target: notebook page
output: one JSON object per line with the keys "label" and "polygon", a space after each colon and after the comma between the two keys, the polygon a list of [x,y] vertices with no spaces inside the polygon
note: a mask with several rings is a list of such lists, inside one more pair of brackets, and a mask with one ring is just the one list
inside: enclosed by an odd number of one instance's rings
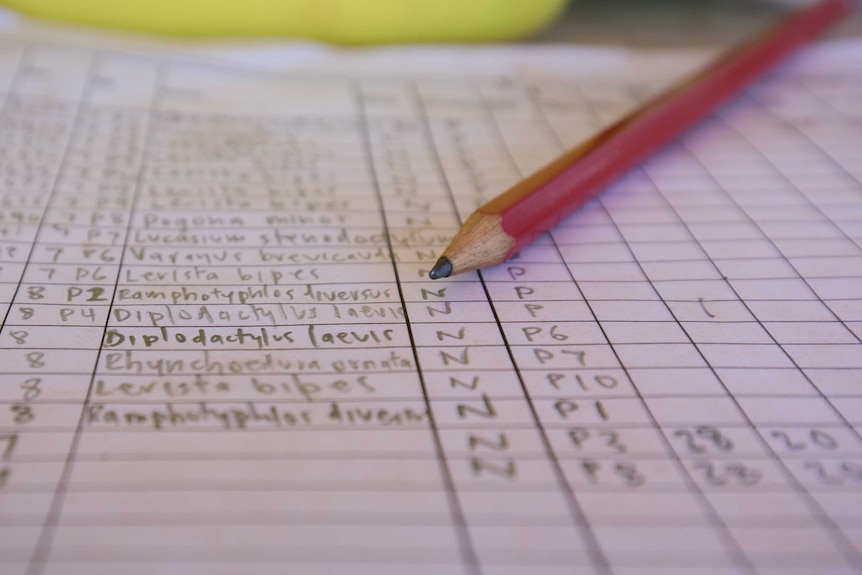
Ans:
{"label": "notebook page", "polygon": [[542,51],[420,49],[334,54],[320,67],[286,73],[193,55],[19,40],[9,35],[0,48],[0,304],[0,565],[6,574],[199,573],[545,573],[850,574],[862,570],[862,379],[862,202],[860,45],[821,49],[780,69],[630,174],[511,262],[480,272],[431,283],[426,273],[465,217],[486,199],[617,117],[679,73],[674,54],[646,60],[562,49],[583,67],[553,74]]}

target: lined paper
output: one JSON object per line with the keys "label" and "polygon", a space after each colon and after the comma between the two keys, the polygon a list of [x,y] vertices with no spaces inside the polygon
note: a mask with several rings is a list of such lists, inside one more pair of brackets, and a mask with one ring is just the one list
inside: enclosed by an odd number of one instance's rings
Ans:
{"label": "lined paper", "polygon": [[[0,562],[4,574],[206,573],[727,574],[846,574],[862,572],[862,131],[862,51],[857,43],[821,48],[784,66],[641,166],[510,262],[445,281],[428,281],[426,273],[468,213],[507,186],[610,122],[681,73],[685,55],[602,54],[577,50],[427,49],[333,52],[320,61],[284,70],[252,64],[254,51],[235,56],[26,40],[9,35],[0,48],[0,519]],[[582,65],[553,71],[545,64],[567,58]]]}

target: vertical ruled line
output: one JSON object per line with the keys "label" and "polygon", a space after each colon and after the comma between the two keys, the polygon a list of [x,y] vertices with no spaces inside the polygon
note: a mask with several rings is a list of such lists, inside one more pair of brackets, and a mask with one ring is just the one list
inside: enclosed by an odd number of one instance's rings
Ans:
{"label": "vertical ruled line", "polygon": [[[27,575],[40,575],[46,567],[62,511],[65,498],[69,485],[86,418],[87,408],[90,402],[104,346],[105,337],[110,323],[111,311],[115,302],[131,229],[144,174],[151,136],[154,129],[161,85],[166,67],[161,63],[156,74],[144,131],[143,143],[138,168],[135,179],[132,199],[116,272],[116,276],[99,346],[90,377],[87,390],[66,460],[63,466],[57,488],[53,497],[35,549],[28,565]],[[88,81],[92,76],[98,53],[93,56],[93,63],[88,74]]]}
{"label": "vertical ruled line", "polygon": [[[545,452],[545,457],[550,465],[556,481],[565,501],[571,518],[580,535],[590,562],[596,572],[602,575],[612,575],[612,569],[586,515],[565,475],[560,462],[556,455],[527,388],[524,378],[504,330],[497,310],[481,271],[477,271],[478,278],[493,315],[495,323],[520,386]],[[454,194],[442,164],[428,118],[420,92],[415,88],[418,101],[422,107],[425,131],[430,147],[434,152],[434,162],[443,177],[453,211],[460,223],[464,224],[458,212]],[[483,111],[491,113],[484,101],[482,101]],[[493,120],[495,127],[497,121]]]}
{"label": "vertical ruled line", "polygon": [[383,222],[388,250],[396,282],[417,374],[419,378],[424,401],[428,414],[430,427],[446,496],[449,506],[463,563],[468,573],[472,575],[481,575],[482,571],[463,510],[460,503],[448,461],[445,454],[440,433],[435,420],[425,379],[422,369],[399,274],[396,258],[390,235],[384,200],[374,159],[370,135],[370,130],[363,97],[358,83],[355,79],[352,83],[352,91],[359,121],[362,143],[367,168],[378,201],[380,213]]}

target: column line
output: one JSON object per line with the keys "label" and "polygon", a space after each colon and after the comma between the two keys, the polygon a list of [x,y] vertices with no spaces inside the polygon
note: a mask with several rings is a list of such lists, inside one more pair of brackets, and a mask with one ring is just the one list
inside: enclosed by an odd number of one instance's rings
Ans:
{"label": "column line", "polygon": [[[502,325],[497,309],[488,289],[485,279],[481,271],[476,271],[494,319],[499,333],[519,383],[545,452],[546,457],[568,508],[569,514],[582,540],[588,559],[598,574],[611,575],[612,570],[592,527],[571,486],[565,477],[565,473],[552,447],[550,440],[539,416],[532,398],[529,393],[522,373]],[[422,108],[426,138],[434,152],[434,160],[438,170],[443,175],[448,195],[453,211],[459,223],[463,223],[459,213],[453,191],[445,172],[435,141],[428,116],[425,112],[425,105],[418,87],[414,86],[416,98]],[[483,111],[490,113],[484,100],[479,93]]]}
{"label": "column line", "polygon": [[432,408],[407,307],[390,233],[383,196],[374,161],[368,120],[363,97],[358,81],[353,80],[351,86],[358,117],[366,166],[373,185],[385,231],[386,242],[404,316],[412,353],[421,387],[423,398],[428,414],[430,427],[446,496],[450,511],[462,560],[467,572],[473,575],[481,575],[482,571],[481,567],[455,485]]}
{"label": "column line", "polygon": [[[90,376],[86,393],[67,457],[64,463],[59,482],[40,533],[38,541],[27,568],[27,575],[41,575],[46,567],[64,503],[84,427],[88,405],[91,400],[94,385],[104,345],[104,340],[110,323],[111,313],[116,298],[129,237],[142,184],[148,151],[148,145],[154,129],[155,118],[158,106],[158,100],[165,71],[165,65],[160,63],[155,77],[152,95],[144,129],[144,134],[140,161],[134,183],[134,189],[120,255],[117,267],[116,276],[99,346]],[[96,60],[100,54],[96,52],[87,75],[88,81],[94,72]]]}
{"label": "column line", "polygon": [[[722,542],[729,557],[739,569],[749,573],[756,573],[755,567],[710,500],[694,478],[681,457],[666,436],[663,425],[658,421],[638,387],[631,378],[629,371],[620,359],[591,305],[587,302],[592,314],[622,367],[630,379],[639,400],[655,426],[670,456],[675,462],[691,494],[695,497],[706,516],[717,531],[717,535]],[[691,337],[681,324],[647,275],[615,221],[603,203],[601,197],[594,199],[605,214],[647,283],[656,295],[676,324],[685,334],[717,381],[721,382],[714,370]],[[557,141],[561,149],[565,147],[559,135],[545,114],[544,109],[531,93],[533,104],[549,131]],[[594,117],[602,121],[591,105],[589,99],[581,93],[581,96]],[[566,266],[574,283],[578,283],[567,264]],[[551,231],[550,235],[555,246],[558,246]]]}

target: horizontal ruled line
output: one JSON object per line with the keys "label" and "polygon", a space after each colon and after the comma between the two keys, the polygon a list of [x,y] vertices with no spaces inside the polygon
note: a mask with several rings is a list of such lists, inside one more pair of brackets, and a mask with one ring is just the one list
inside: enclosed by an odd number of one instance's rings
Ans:
{"label": "horizontal ruled line", "polygon": [[[190,433],[222,433],[229,432],[237,434],[271,433],[316,432],[349,432],[368,431],[400,433],[407,431],[424,431],[430,427],[428,422],[398,425],[373,423],[363,424],[297,424],[291,427],[285,425],[278,427],[274,424],[267,426],[248,426],[244,428],[217,426],[184,425],[174,428],[164,427],[158,430],[151,427],[129,428],[124,426],[110,427],[106,424],[84,424],[83,433],[142,434],[166,435],[173,432]],[[582,427],[600,430],[633,429],[668,429],[704,426],[703,420],[678,420],[665,422],[660,428],[645,421],[636,423],[609,421],[595,422],[542,422],[543,427],[549,430],[561,430],[566,431],[574,427]],[[502,423],[491,422],[482,424],[441,424],[437,422],[436,427],[441,430],[481,431],[486,430],[534,430],[535,426],[531,424],[510,422]],[[767,421],[755,423],[756,428],[797,429],[809,430],[813,427],[836,427],[835,422],[819,421],[791,424],[784,421]],[[37,427],[30,423],[25,433],[52,433],[73,431],[75,426],[47,426]],[[710,422],[714,426],[721,429],[752,428],[745,420],[733,422]],[[0,431],[11,433],[22,432],[20,426],[6,426],[0,427]],[[109,401],[99,403],[110,405]]]}
{"label": "horizontal ruled line", "polygon": [[[400,461],[435,461],[437,456],[430,448],[427,452],[417,451],[341,452],[320,451],[274,452],[224,452],[211,454],[198,452],[164,452],[157,455],[147,451],[121,452],[102,451],[97,454],[79,453],[75,460],[83,463],[140,462],[169,463],[179,461],[190,461],[202,463],[216,462],[291,462],[296,461],[379,462],[383,464]],[[689,453],[682,449],[671,452],[629,451],[619,454],[595,452],[578,452],[574,446],[570,451],[557,449],[555,453],[559,460],[575,462],[585,461],[635,463],[660,461],[709,462],[755,462],[813,460],[826,462],[835,461],[862,460],[862,450],[858,447],[845,451],[830,452],[816,451],[781,452],[775,457],[764,448],[759,451]],[[505,450],[495,453],[493,458],[488,451],[482,454],[494,461],[513,460],[535,462],[546,461],[546,452],[538,452]],[[57,463],[65,461],[65,453],[35,456],[14,456],[3,461],[6,465],[26,464]],[[478,454],[474,452],[446,449],[447,459],[459,462],[471,462]],[[813,425],[819,430],[845,429],[834,425]],[[660,431],[674,431],[678,426],[659,429],[644,426],[643,430]],[[194,431],[161,431],[172,434],[194,434]],[[593,430],[593,425],[573,426]],[[730,426],[716,425],[717,430]],[[848,481],[847,487],[853,489],[852,483]],[[445,426],[440,426],[442,430],[450,429]]]}
{"label": "horizontal ruled line", "polygon": [[[213,527],[246,525],[263,526],[433,526],[450,525],[448,514],[428,512],[375,512],[352,514],[344,512],[326,513],[314,513],[286,510],[277,512],[176,512],[168,511],[147,513],[135,512],[117,512],[65,513],[58,524],[63,527],[98,527],[107,526],[130,527],[167,526],[193,526],[204,525]],[[591,513],[591,524],[598,527],[709,527],[701,514],[677,514],[658,517],[652,516]],[[520,512],[501,511],[496,513],[470,513],[470,525],[485,526],[527,527],[532,526],[571,527],[571,521],[564,515],[532,514]],[[725,517],[725,524],[734,527],[780,527],[805,529],[820,526],[807,516],[775,515],[763,513],[736,517]],[[41,515],[0,518],[0,526],[28,526],[41,524]],[[862,525],[862,518],[843,517],[840,526],[823,526],[823,528],[839,530],[846,527]]]}
{"label": "horizontal ruled line", "polygon": [[[264,394],[243,396],[235,398],[204,397],[185,399],[180,397],[159,399],[115,399],[121,392],[112,392],[113,397],[103,397],[94,391],[89,404],[100,404],[141,406],[173,404],[178,405],[236,405],[240,404],[281,405],[320,405],[333,403],[346,404],[358,403],[363,404],[390,403],[423,401],[422,393],[417,390],[417,396],[381,396],[370,393],[362,397],[334,397],[309,400],[301,399],[272,398]],[[561,389],[556,393],[529,393],[532,400],[564,400],[579,401],[602,400],[634,400],[641,404],[641,399],[732,399],[728,393],[702,393],[681,395],[677,393],[639,393],[633,389],[614,393],[601,393],[583,392]],[[481,401],[483,396],[492,401],[513,402],[526,402],[524,395],[511,395],[492,393],[487,390],[477,389],[474,395],[430,397],[433,403],[467,403]],[[821,399],[822,395],[813,390],[805,394],[753,393],[735,393],[733,397],[768,399],[772,398]],[[81,400],[41,400],[37,399],[25,401],[29,405],[62,405],[83,406]],[[856,393],[840,393],[828,394],[832,399],[862,397],[862,389]],[[0,400],[0,405],[20,405],[22,400]],[[154,377],[139,375],[138,376],[177,382],[169,376]],[[632,387],[626,381],[623,386]],[[104,377],[101,373],[97,378]]]}
{"label": "horizontal ruled line", "polygon": [[[386,482],[365,481],[343,482],[321,481],[273,481],[251,480],[246,481],[202,480],[183,480],[108,482],[77,481],[73,479],[68,486],[68,492],[89,493],[202,492],[236,491],[241,492],[354,492],[424,492],[439,493],[443,487],[441,482],[402,480]],[[459,481],[458,491],[465,493],[559,493],[559,485],[554,481],[526,481],[521,479],[504,483]],[[586,493],[604,493],[691,494],[689,487],[678,484],[652,484],[648,482],[637,487],[617,486],[601,486],[577,484],[577,489]],[[786,489],[788,493],[797,493],[783,481],[746,487],[726,486],[712,487],[705,490],[709,493],[741,494],[746,493],[775,493],[777,488]],[[4,489],[4,493],[34,494],[53,493],[54,487],[50,484],[41,485],[32,483],[25,486],[11,484]],[[858,487],[848,486],[809,485],[805,486],[809,493],[858,493]]]}

